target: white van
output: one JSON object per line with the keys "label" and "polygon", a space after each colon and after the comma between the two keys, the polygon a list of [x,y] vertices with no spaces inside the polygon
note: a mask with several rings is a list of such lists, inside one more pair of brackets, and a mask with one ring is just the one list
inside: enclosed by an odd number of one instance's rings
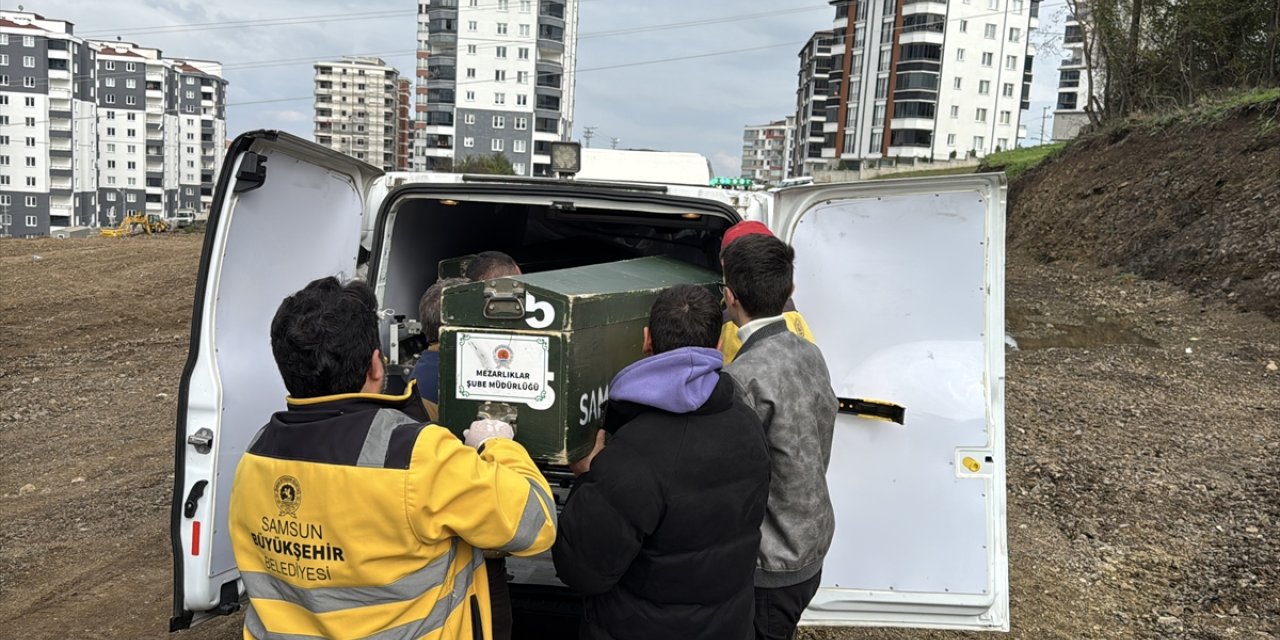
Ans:
{"label": "white van", "polygon": [[[435,278],[438,261],[488,249],[515,254],[528,272],[663,254],[715,269],[722,231],[742,219],[761,220],[797,250],[795,303],[807,319],[826,358],[838,397],[878,399],[906,407],[901,424],[842,413],[838,418],[828,479],[836,512],[835,541],[822,573],[822,588],[804,615],[803,624],[817,626],[886,626],[1003,630],[1009,629],[1004,426],[1004,178],[994,174],[804,186],[765,192],[728,191],[698,186],[438,174],[388,173],[289,134],[259,130],[236,138],[219,177],[196,286],[189,358],[181,380],[172,525],[175,584],[173,630],[237,610],[243,596],[227,530],[227,506],[234,470],[252,435],[284,404],[285,391],[269,349],[269,322],[283,298],[319,276],[365,277],[375,288],[384,312],[383,352],[393,351],[388,329],[398,316],[415,317],[418,297]],[[546,557],[509,560],[517,617],[561,613],[573,617],[578,598],[558,582]],[[546,469],[553,482],[568,486],[565,469]]]}

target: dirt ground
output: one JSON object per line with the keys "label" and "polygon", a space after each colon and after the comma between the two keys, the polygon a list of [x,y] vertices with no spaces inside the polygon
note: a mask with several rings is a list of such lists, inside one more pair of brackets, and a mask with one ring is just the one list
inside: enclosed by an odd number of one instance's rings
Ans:
{"label": "dirt ground", "polygon": [[[1008,270],[1010,327],[1022,350],[1008,353],[1009,524],[1014,638],[1280,638],[1280,370],[1280,326],[1264,317],[1134,276],[1065,264],[1039,265],[1014,261]],[[169,532],[176,391],[187,348],[190,309],[200,236],[0,242],[0,638],[165,638],[172,599]],[[965,634],[892,630],[806,631],[805,638],[960,638]],[[238,638],[238,616],[178,636],[193,639]]]}

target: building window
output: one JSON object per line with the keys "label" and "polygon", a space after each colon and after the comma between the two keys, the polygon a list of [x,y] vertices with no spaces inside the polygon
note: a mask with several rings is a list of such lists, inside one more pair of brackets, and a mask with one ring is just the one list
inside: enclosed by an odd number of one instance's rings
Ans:
{"label": "building window", "polygon": [[465,124],[470,125],[474,125],[476,121],[474,114],[466,114],[464,118]]}
{"label": "building window", "polygon": [[501,105],[505,104],[505,93],[494,93],[494,104]]}
{"label": "building window", "polygon": [[988,0],[988,5],[989,9],[997,11],[1000,10],[1000,0]]}
{"label": "building window", "polygon": [[528,72],[524,71],[517,71],[517,83],[526,84],[528,80]]}
{"label": "building window", "polygon": [[0,205],[5,206],[11,206],[12,199],[10,195],[0,195]]}
{"label": "building window", "polygon": [[528,126],[528,121],[527,117],[516,117],[513,124],[513,128],[517,130],[527,130]]}
{"label": "building window", "polygon": [[497,23],[496,27],[498,31],[496,31],[498,35],[508,35],[508,23]]}
{"label": "building window", "polygon": [[126,95],[125,100],[126,105],[136,105],[136,96],[132,95]]}
{"label": "building window", "polygon": [[528,102],[528,96],[524,94],[517,94],[516,99],[516,106],[527,106]]}
{"label": "building window", "polygon": [[137,84],[135,79],[129,78],[131,79],[126,79],[125,83],[125,87],[131,89],[136,89]]}
{"label": "building window", "polygon": [[137,169],[137,165],[136,161],[127,161],[127,169],[130,170],[135,170]]}
{"label": "building window", "polygon": [[1011,120],[1011,112],[1006,110],[1000,112],[1000,124],[1005,125],[1010,124]]}
{"label": "building window", "polygon": [[467,90],[464,95],[465,101],[470,102],[474,102],[476,93],[474,91]]}
{"label": "building window", "polygon": [[10,163],[10,157],[6,155],[0,155],[0,166],[8,166]]}
{"label": "building window", "polygon": [[886,107],[884,104],[878,104],[874,106],[873,115],[872,126],[882,126],[884,123]]}
{"label": "building window", "polygon": [[982,150],[985,145],[985,138],[982,136],[974,136],[973,141],[973,149],[978,150]]}
{"label": "building window", "polygon": [[504,140],[499,138],[491,139],[491,151],[500,152],[504,150]]}
{"label": "building window", "polygon": [[531,36],[531,32],[530,25],[526,24],[521,24],[519,32],[520,32],[520,36],[527,37]]}
{"label": "building window", "polygon": [[35,68],[35,60],[34,56],[23,56],[23,67],[28,68]]}
{"label": "building window", "polygon": [[8,34],[0,34],[0,45],[8,45],[9,43],[9,38]]}
{"label": "building window", "polygon": [[107,94],[104,99],[106,104],[115,104],[115,98],[114,94]]}
{"label": "building window", "polygon": [[507,59],[507,46],[499,46],[495,48],[495,54],[496,58],[501,59]]}
{"label": "building window", "polygon": [[991,67],[993,64],[993,53],[989,52],[984,52],[982,55],[982,66],[987,67]]}
{"label": "building window", "polygon": [[525,140],[514,140],[513,143],[513,152],[518,153],[523,153],[527,151],[527,144]]}
{"label": "building window", "polygon": [[6,146],[10,144],[10,136],[6,135],[0,135],[0,146]]}
{"label": "building window", "polygon": [[506,75],[505,70],[495,70],[494,74],[495,82],[505,82]]}
{"label": "building window", "polygon": [[984,28],[984,37],[987,39],[995,39],[997,32],[997,25],[989,23],[987,23]]}
{"label": "building window", "polygon": [[980,95],[989,95],[990,91],[990,81],[986,80],[979,80],[979,89],[978,91]]}
{"label": "building window", "polygon": [[1014,93],[1014,84],[1010,83],[1005,83],[1002,88],[1002,95],[1005,97],[1013,97]]}
{"label": "building window", "polygon": [[114,160],[107,160],[106,164],[108,169],[115,169],[116,167],[116,161]]}
{"label": "building window", "polygon": [[467,55],[477,55],[477,45],[473,44],[467,44]]}
{"label": "building window", "polygon": [[518,48],[518,58],[522,60],[529,60],[529,48],[525,47]]}
{"label": "building window", "polygon": [[478,29],[478,21],[468,21],[468,32],[476,32]]}
{"label": "building window", "polygon": [[873,153],[880,153],[881,151],[883,139],[883,133],[879,132],[873,132],[870,137],[870,142],[868,152]]}
{"label": "building window", "polygon": [[25,196],[25,207],[37,207],[37,196]]}
{"label": "building window", "polygon": [[1020,42],[1021,36],[1021,32],[1020,28],[1010,28],[1009,33],[1009,40],[1016,43]]}
{"label": "building window", "polygon": [[532,0],[520,0],[520,13],[530,13],[531,11]]}
{"label": "building window", "polygon": [[467,148],[474,147],[474,137],[463,137],[463,146]]}
{"label": "building window", "polygon": [[35,40],[33,36],[23,36],[23,47],[35,47]]}
{"label": "building window", "polygon": [[36,85],[34,76],[24,76],[23,81],[23,86],[26,88],[35,88]]}
{"label": "building window", "polygon": [[115,87],[116,83],[115,78],[111,77],[107,77],[103,79],[104,83],[104,86],[111,88]]}
{"label": "building window", "polygon": [[33,175],[32,177],[27,177],[25,182],[28,187],[36,187],[36,179]]}
{"label": "building window", "polygon": [[106,130],[108,136],[115,136],[116,134],[116,129],[113,127],[108,127]]}
{"label": "building window", "polygon": [[27,147],[36,147],[36,139],[33,137],[25,137],[25,143]]}
{"label": "building window", "polygon": [[185,80],[185,84],[190,85],[194,85],[195,83],[195,78],[193,77],[188,76]]}
{"label": "building window", "polygon": [[109,60],[104,62],[104,66],[105,70],[115,70],[115,65],[114,61]]}
{"label": "building window", "polygon": [[132,62],[128,62],[127,64],[126,62],[126,71],[128,72],[132,72],[136,71],[136,64]]}
{"label": "building window", "polygon": [[959,29],[960,33],[967,33],[968,20],[960,20]]}
{"label": "building window", "polygon": [[1010,55],[1006,57],[1006,69],[1011,70],[1017,70],[1017,64],[1018,60],[1017,56]]}
{"label": "building window", "polygon": [[962,86],[962,77],[955,77],[953,83],[953,88],[959,90]]}
{"label": "building window", "polygon": [[887,72],[892,58],[892,52],[886,49],[882,49],[879,54],[878,67],[878,72]]}
{"label": "building window", "polygon": [[137,134],[137,130],[131,128],[126,130],[126,136],[129,137],[135,137]]}
{"label": "building window", "polygon": [[492,127],[496,129],[501,129],[505,128],[505,116],[496,115],[492,117]]}
{"label": "building window", "polygon": [[476,68],[466,68],[466,78],[472,79],[476,78]]}
{"label": "building window", "polygon": [[36,125],[36,121],[34,117],[26,117],[24,120],[25,126],[29,127],[33,127]]}
{"label": "building window", "polygon": [[36,157],[27,156],[25,160],[26,167],[32,168],[36,167]]}
{"label": "building window", "polygon": [[955,146],[956,134],[948,134],[947,139],[947,143],[946,141],[947,146],[953,147]]}
{"label": "building window", "polygon": [[[33,215],[25,216],[25,222],[27,227],[33,227],[37,226],[37,217]],[[28,206],[34,206],[33,204]]]}
{"label": "building window", "polygon": [[0,86],[9,86],[9,76],[6,74],[0,74]]}
{"label": "building window", "polygon": [[977,108],[975,117],[976,121],[981,122],[986,122],[988,110],[985,108]]}
{"label": "building window", "polygon": [[137,199],[137,194],[133,193],[127,193],[126,196],[126,201],[130,203],[135,203]]}
{"label": "building window", "polygon": [[965,48],[958,48],[956,51],[956,57],[957,61],[964,61],[965,57]]}
{"label": "building window", "polygon": [[1021,14],[1023,10],[1023,0],[1011,0],[1011,8],[1014,14]]}

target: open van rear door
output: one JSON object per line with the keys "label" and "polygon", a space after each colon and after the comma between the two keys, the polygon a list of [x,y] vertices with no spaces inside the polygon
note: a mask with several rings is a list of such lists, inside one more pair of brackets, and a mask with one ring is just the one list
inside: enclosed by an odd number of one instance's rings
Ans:
{"label": "open van rear door", "polygon": [[796,249],[795,303],[810,325],[827,361],[837,396],[843,399],[881,401],[902,407],[901,423],[866,417],[844,406],[837,420],[828,480],[836,515],[835,542],[825,561],[821,589],[803,616],[803,624],[818,626],[886,626],[1002,630],[1009,628],[1004,425],[1004,180],[1001,174],[974,175],[797,187],[778,191],[770,223],[776,233]]}
{"label": "open van rear door", "polygon": [[228,153],[215,191],[196,285],[189,354],[181,382],[177,422],[176,463],[171,530],[174,558],[174,613],[170,630],[182,629],[209,616],[236,611],[241,591],[226,525],[229,494],[235,468],[251,438],[275,411],[282,410],[286,393],[270,351],[269,324],[282,299],[314,279],[331,275],[347,280],[355,277],[365,199],[371,181],[381,174],[379,169],[280,131],[256,131],[237,137]]}

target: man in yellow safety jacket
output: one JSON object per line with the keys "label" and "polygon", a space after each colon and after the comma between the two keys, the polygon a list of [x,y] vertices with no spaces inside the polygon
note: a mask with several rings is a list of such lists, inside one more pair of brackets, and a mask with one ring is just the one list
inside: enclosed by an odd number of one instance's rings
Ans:
{"label": "man in yellow safety jacket", "polygon": [[289,394],[287,410],[274,414],[239,461],[230,500],[229,525],[234,554],[250,601],[244,628],[244,638],[286,638],[490,639],[489,593],[481,549],[501,550],[522,557],[548,550],[555,538],[555,505],[546,481],[505,423],[490,420],[474,422],[461,441],[444,428],[429,424],[413,386],[402,396],[382,395],[384,375],[377,332],[376,299],[368,285],[325,277],[284,300],[270,327],[273,353]]}

